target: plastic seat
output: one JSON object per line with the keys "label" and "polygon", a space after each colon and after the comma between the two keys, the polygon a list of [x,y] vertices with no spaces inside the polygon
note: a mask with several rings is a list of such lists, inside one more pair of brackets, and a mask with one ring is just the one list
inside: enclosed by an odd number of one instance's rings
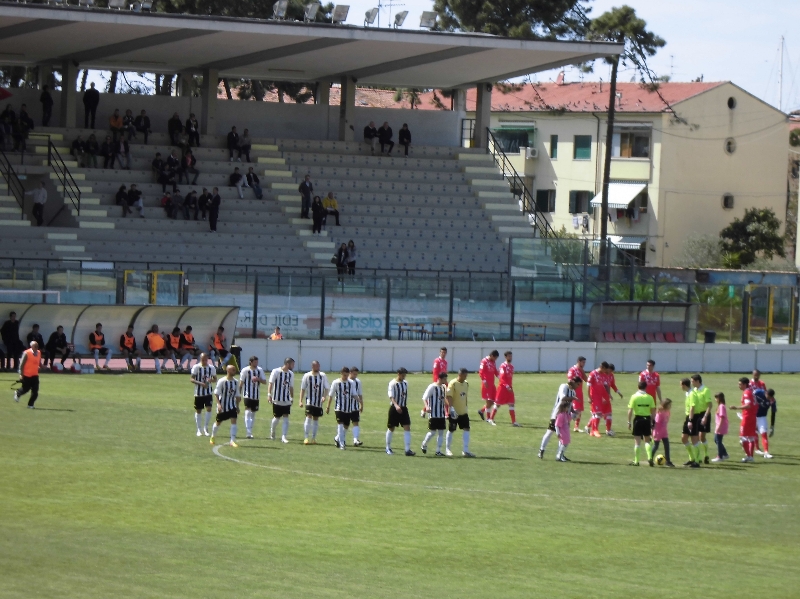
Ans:
{"label": "plastic seat", "polygon": [[665,337],[666,341],[671,343],[675,343],[676,341],[674,334],[671,332],[667,332],[666,334],[665,332]]}
{"label": "plastic seat", "polygon": [[663,334],[659,332],[655,332],[655,341],[661,343],[662,343],[666,342],[665,338]]}
{"label": "plastic seat", "polygon": [[624,342],[625,340],[624,334],[622,332],[618,332],[614,334],[614,340],[618,342]]}
{"label": "plastic seat", "polygon": [[640,332],[636,332],[634,336],[637,343],[638,342],[644,342],[646,341],[645,336],[644,334]]}
{"label": "plastic seat", "polygon": [[635,337],[633,333],[626,332],[625,334],[624,332],[624,338],[626,342],[634,342],[636,341]]}
{"label": "plastic seat", "polygon": [[684,343],[685,341],[683,333],[677,332],[674,334],[675,340],[675,342],[680,343]]}
{"label": "plastic seat", "polygon": [[645,333],[644,337],[646,342],[654,342],[656,341],[655,336],[653,333],[647,332],[649,333]]}

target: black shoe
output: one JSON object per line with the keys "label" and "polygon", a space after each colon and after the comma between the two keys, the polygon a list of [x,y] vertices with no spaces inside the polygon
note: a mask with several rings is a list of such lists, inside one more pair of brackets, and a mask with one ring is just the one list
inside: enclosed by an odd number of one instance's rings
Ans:
{"label": "black shoe", "polygon": [[692,462],[690,466],[690,468],[700,468],[700,464],[696,462]]}
{"label": "black shoe", "polygon": [[408,450],[409,451],[405,451],[405,455],[409,457],[412,457],[416,455],[414,451]]}
{"label": "black shoe", "polygon": [[560,461],[565,462],[570,462],[571,460],[564,455],[562,455],[560,459]]}
{"label": "black shoe", "polygon": [[357,441],[355,441],[353,445],[356,447],[359,447],[363,445],[363,442],[359,440]]}
{"label": "black shoe", "polygon": [[478,414],[481,419],[485,421],[485,415],[484,411],[480,410],[482,411],[478,411]]}
{"label": "black shoe", "polygon": [[708,456],[707,455],[704,459],[704,464],[710,464],[710,461]]}
{"label": "black shoe", "polygon": [[427,452],[427,447],[423,446],[421,446],[421,450],[423,454],[426,454]]}
{"label": "black shoe", "polygon": [[338,438],[336,435],[334,438],[334,443],[336,448],[339,448],[340,446],[340,442],[339,444]]}
{"label": "black shoe", "polygon": [[648,462],[650,467],[654,467],[654,461],[651,459],[649,459]]}
{"label": "black shoe", "polygon": [[544,450],[539,449],[537,456],[539,459],[543,459],[544,454]]}
{"label": "black shoe", "polygon": [[639,462],[632,462],[634,461],[628,463],[630,464],[628,465],[633,466],[637,466],[637,467],[639,466]]}
{"label": "black shoe", "polygon": [[686,462],[682,465],[685,467],[690,467],[694,462],[691,460]]}
{"label": "black shoe", "polygon": [[675,468],[675,465],[671,462],[667,462],[666,465],[666,467]]}

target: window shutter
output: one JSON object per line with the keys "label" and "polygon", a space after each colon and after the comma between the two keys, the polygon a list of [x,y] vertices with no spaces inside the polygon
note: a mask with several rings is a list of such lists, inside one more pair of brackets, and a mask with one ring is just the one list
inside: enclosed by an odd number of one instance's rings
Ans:
{"label": "window shutter", "polygon": [[580,212],[577,205],[578,193],[577,191],[569,191],[569,210],[570,214],[575,214]]}

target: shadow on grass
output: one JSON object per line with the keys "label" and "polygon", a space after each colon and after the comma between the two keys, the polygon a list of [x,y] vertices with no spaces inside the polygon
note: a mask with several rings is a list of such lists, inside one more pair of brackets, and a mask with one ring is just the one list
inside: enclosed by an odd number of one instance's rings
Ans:
{"label": "shadow on grass", "polygon": [[258,449],[262,449],[277,450],[279,447],[271,446],[265,446],[248,444],[241,441],[237,441],[238,445],[238,449],[243,450]]}
{"label": "shadow on grass", "polygon": [[42,408],[37,406],[35,409],[38,412],[48,411],[59,412],[75,412],[77,411],[73,409],[57,408]]}

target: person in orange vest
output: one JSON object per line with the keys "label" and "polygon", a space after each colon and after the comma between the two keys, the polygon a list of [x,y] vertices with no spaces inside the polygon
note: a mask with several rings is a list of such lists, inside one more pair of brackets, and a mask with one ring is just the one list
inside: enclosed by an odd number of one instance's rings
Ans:
{"label": "person in orange vest", "polygon": [[182,355],[181,342],[181,332],[179,327],[174,327],[172,331],[169,335],[165,335],[165,339],[169,350],[172,358],[176,373],[182,371],[182,360],[178,358]]}
{"label": "person in orange vest", "polygon": [[[172,356],[167,347],[167,343],[159,332],[158,326],[154,324],[151,329],[147,334],[143,343],[143,348],[145,352],[154,358],[156,373],[161,374],[163,368],[165,368],[167,360]],[[162,364],[159,366],[159,358],[162,358]]]}
{"label": "person in orange vest", "polygon": [[228,362],[232,356],[226,348],[227,341],[224,332],[224,327],[220,326],[215,334],[211,338],[211,342],[209,345],[209,351],[212,362],[216,361],[219,369],[222,369]]}
{"label": "person in orange vest", "polygon": [[192,331],[192,326],[187,325],[181,334],[180,339],[180,351],[183,353],[180,361],[182,367],[184,359],[186,362],[186,370],[189,370],[191,366],[191,362],[193,358],[198,359],[201,353],[195,341]]}
{"label": "person in orange vest", "polygon": [[95,362],[95,368],[99,370],[99,356],[101,355],[105,357],[105,362],[103,367],[104,371],[109,369],[109,361],[113,353],[111,349],[105,346],[105,340],[101,323],[97,323],[95,331],[89,334],[89,350],[93,353]]}
{"label": "person in orange vest", "polygon": [[273,334],[270,335],[269,339],[272,340],[282,340],[283,338],[280,327],[276,326],[274,330]]}
{"label": "person in orange vest", "polygon": [[129,325],[126,332],[120,338],[119,347],[121,355],[125,359],[129,372],[133,372],[134,368],[132,360],[136,357],[136,364],[135,371],[141,371],[141,353],[136,344],[136,340],[133,334],[134,329],[133,325]]}
{"label": "person in orange vest", "polygon": [[30,391],[31,394],[28,403],[28,408],[33,409],[38,396],[39,388],[39,371],[42,354],[36,341],[32,341],[29,349],[23,352],[19,367],[19,374],[22,387],[14,392],[14,401],[19,403],[19,399]]}

